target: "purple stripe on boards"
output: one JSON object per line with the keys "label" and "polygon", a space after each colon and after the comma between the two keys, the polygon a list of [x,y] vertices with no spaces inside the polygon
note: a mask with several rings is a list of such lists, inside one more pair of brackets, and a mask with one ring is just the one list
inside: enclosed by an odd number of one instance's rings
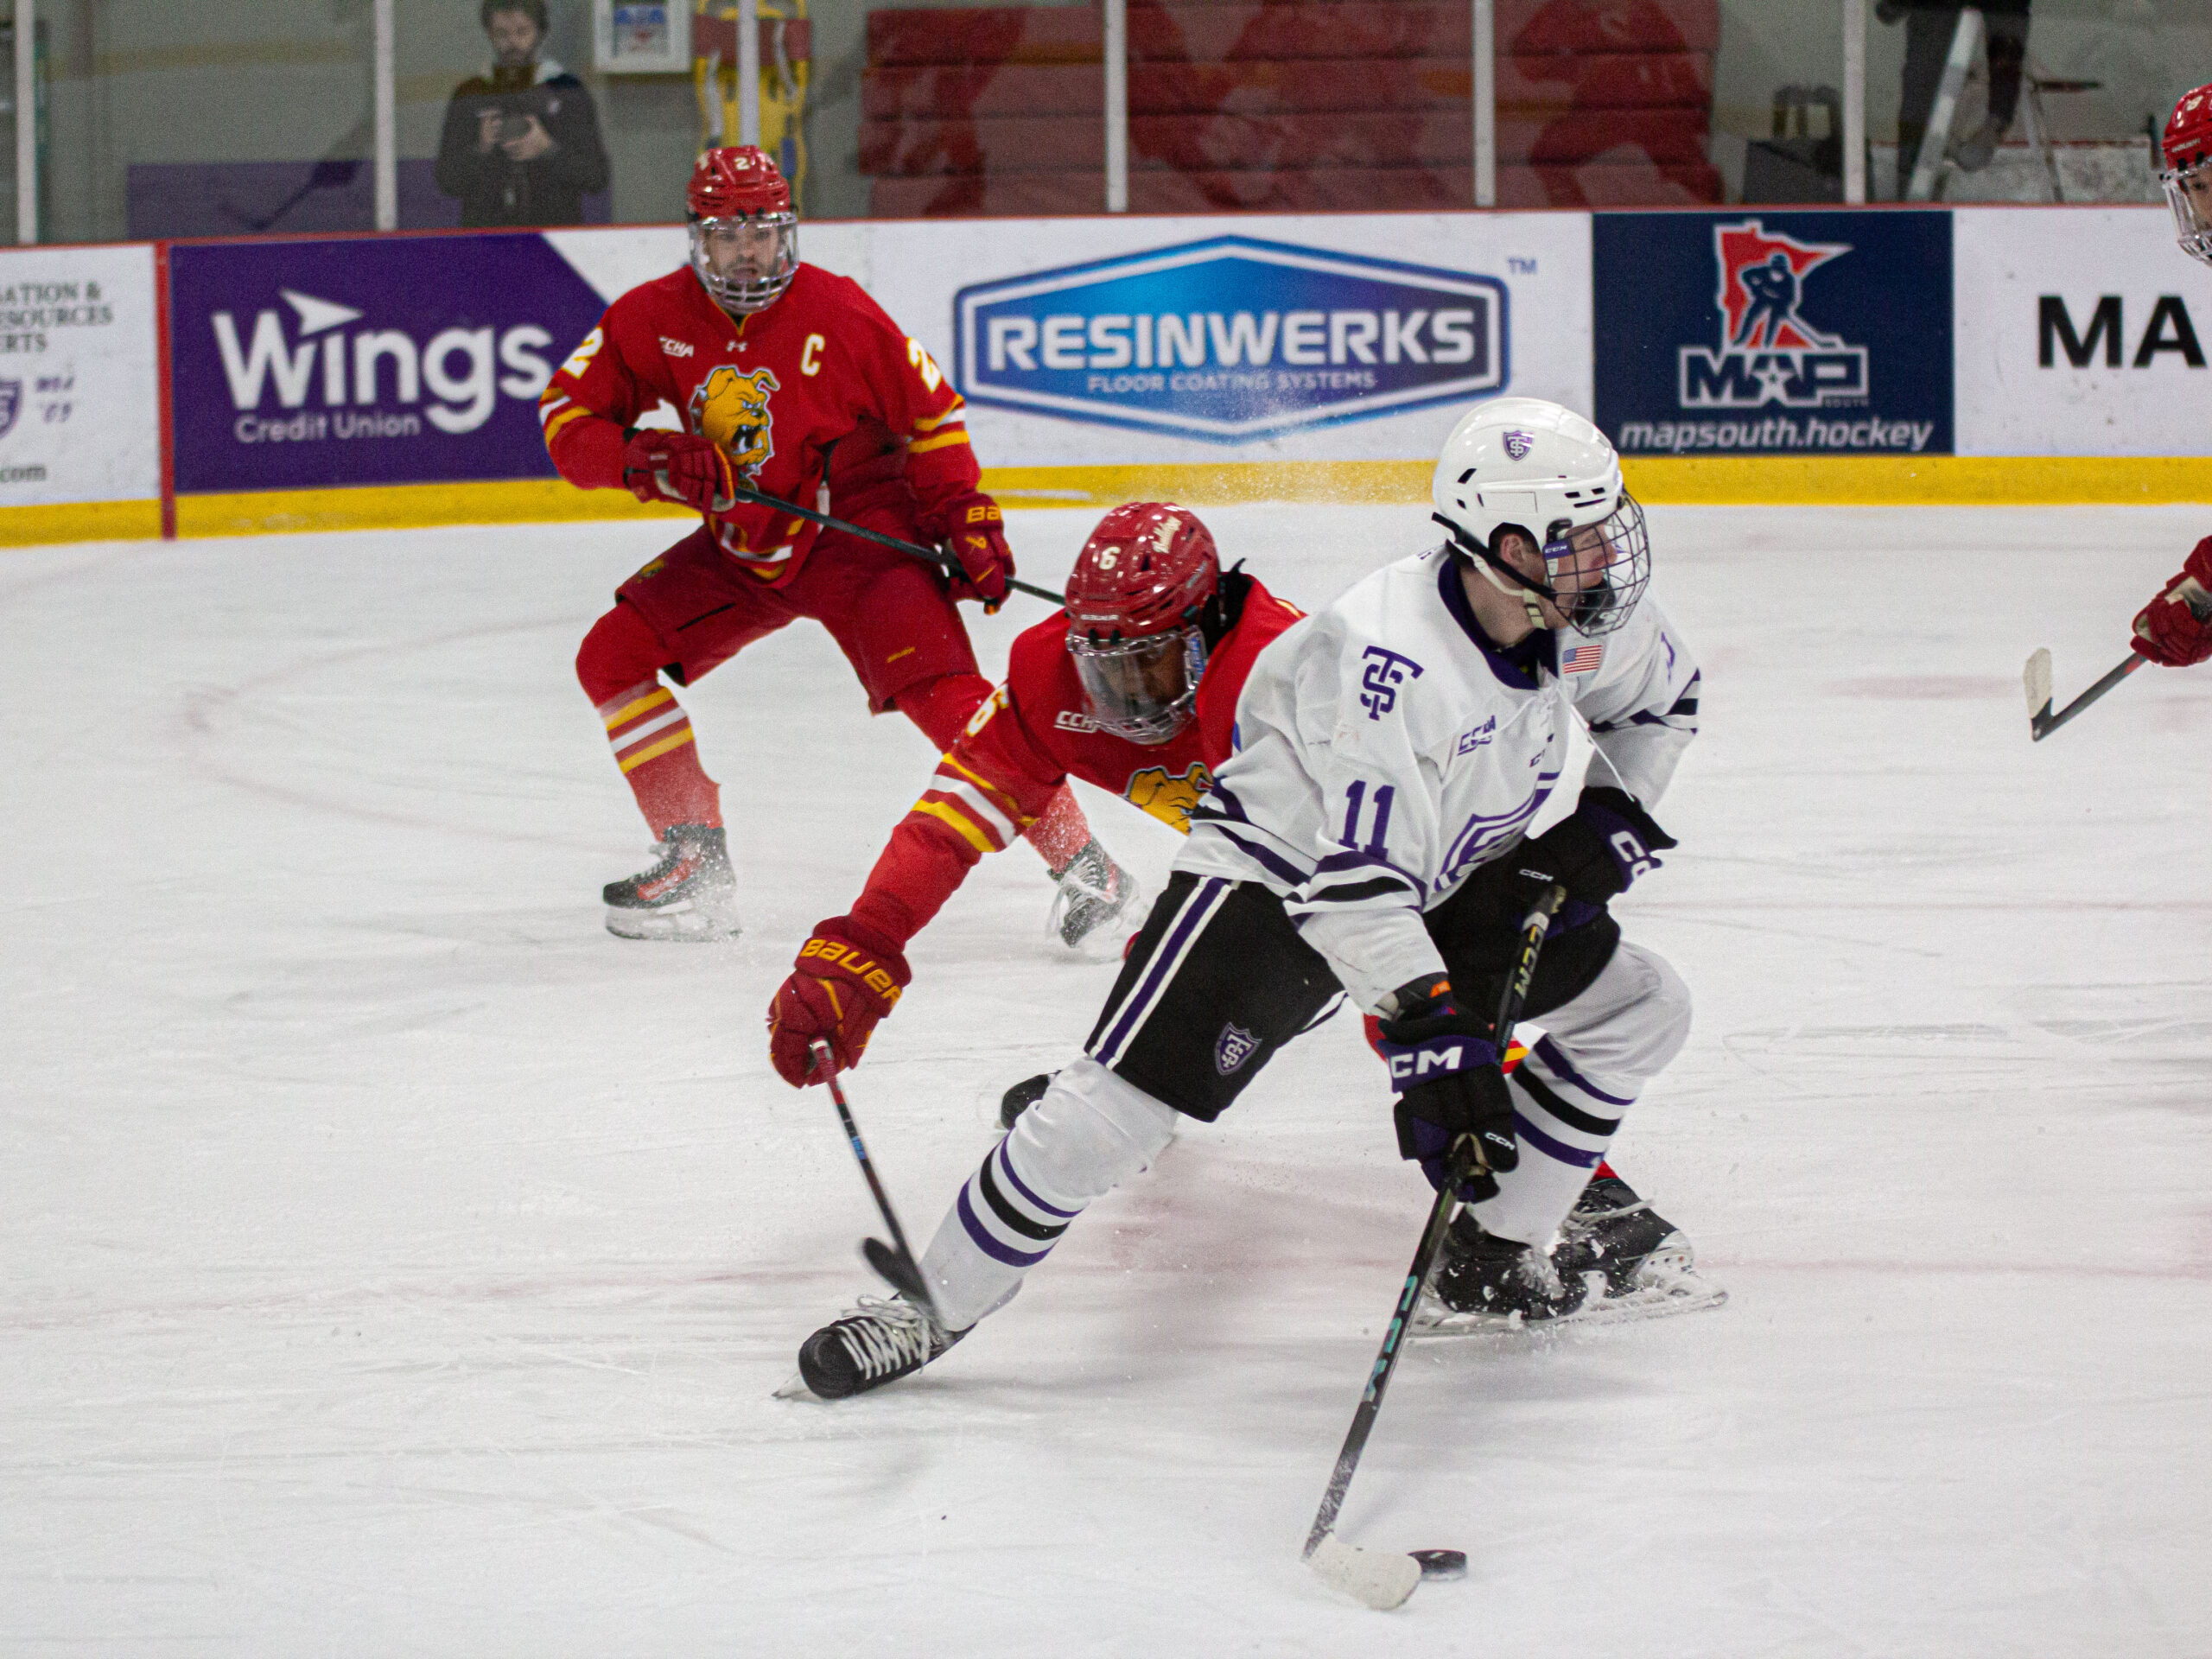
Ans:
{"label": "purple stripe on boards", "polygon": [[1112,1031],[1093,1055],[1116,1051],[1142,1014],[1166,974],[1217,891],[1226,885],[1221,878],[1206,878],[1196,889],[1173,928],[1155,955],[1151,969]]}
{"label": "purple stripe on boards", "polygon": [[[1516,1113],[1513,1119],[1517,1138],[1558,1161],[1578,1167],[1592,1168],[1600,1162],[1605,1155],[1602,1151],[1586,1151],[1557,1141],[1536,1128],[1521,1114]],[[966,1199],[964,1188],[961,1203],[965,1206]]]}
{"label": "purple stripe on boards", "polygon": [[1636,1103],[1634,1096],[1625,1098],[1611,1095],[1594,1087],[1573,1068],[1547,1034],[1539,1039],[1534,1052],[1535,1057],[1559,1079],[1567,1083],[1594,1098],[1624,1109]]}
{"label": "purple stripe on boards", "polygon": [[1080,1211],[1064,1210],[1047,1204],[1037,1196],[1020,1177],[1014,1168],[1007,1147],[1011,1134],[1002,1138],[995,1154],[1001,1173],[1007,1182],[1027,1204],[1048,1215],[1065,1220],[1080,1214]]}
{"label": "purple stripe on boards", "polygon": [[968,1187],[963,1184],[957,1200],[957,1211],[973,1243],[988,1255],[1007,1265],[1027,1268],[1042,1260],[1050,1249],[1029,1253],[1014,1250],[1000,1242],[982,1223],[971,1205]]}

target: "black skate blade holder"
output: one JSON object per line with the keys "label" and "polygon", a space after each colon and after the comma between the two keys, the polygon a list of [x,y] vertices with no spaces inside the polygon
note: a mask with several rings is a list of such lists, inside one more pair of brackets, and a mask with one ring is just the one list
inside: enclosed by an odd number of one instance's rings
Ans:
{"label": "black skate blade holder", "polygon": [[818,1039],[811,1046],[816,1065],[826,1084],[846,1136],[891,1237],[890,1244],[871,1236],[863,1241],[860,1250],[865,1263],[899,1295],[920,1309],[942,1330],[944,1323],[872,1162],[838,1080],[833,1056],[827,1042]]}

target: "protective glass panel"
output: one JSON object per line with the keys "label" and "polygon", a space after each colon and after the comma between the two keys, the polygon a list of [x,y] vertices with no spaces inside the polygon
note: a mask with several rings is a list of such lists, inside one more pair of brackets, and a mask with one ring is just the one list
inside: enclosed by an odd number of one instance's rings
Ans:
{"label": "protective glass panel", "polygon": [[2159,200],[2155,141],[2178,96],[2212,74],[2212,11],[2197,0],[1998,0],[1969,18],[1959,7],[1878,0],[1870,9],[1867,82],[1871,199],[1880,200],[2131,202]]}
{"label": "protective glass panel", "polygon": [[1713,62],[1713,159],[1729,201],[1779,206],[1841,203],[1845,198],[1843,140],[1843,10],[1841,0],[1726,0],[1720,9],[1719,43]]}

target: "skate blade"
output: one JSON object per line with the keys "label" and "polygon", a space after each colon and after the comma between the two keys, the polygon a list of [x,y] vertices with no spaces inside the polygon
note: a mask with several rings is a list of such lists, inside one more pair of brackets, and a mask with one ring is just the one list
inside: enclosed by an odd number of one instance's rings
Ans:
{"label": "skate blade", "polygon": [[1618,1294],[1592,1296],[1575,1313],[1530,1322],[1518,1316],[1450,1309],[1427,1292],[1416,1310],[1408,1334],[1413,1338],[1454,1337],[1517,1330],[1540,1331],[1571,1326],[1596,1326],[1638,1321],[1710,1309],[1725,1304],[1728,1293],[1693,1271],[1647,1262],[1633,1287]]}
{"label": "skate blade", "polygon": [[785,1383],[772,1391],[772,1397],[781,1400],[809,1403],[826,1403],[806,1385],[801,1374],[795,1371]]}
{"label": "skate blade", "polygon": [[609,933],[621,938],[652,941],[698,943],[722,942],[737,938],[742,932],[741,922],[733,917],[688,908],[678,910],[642,910],[607,906],[605,925]]}

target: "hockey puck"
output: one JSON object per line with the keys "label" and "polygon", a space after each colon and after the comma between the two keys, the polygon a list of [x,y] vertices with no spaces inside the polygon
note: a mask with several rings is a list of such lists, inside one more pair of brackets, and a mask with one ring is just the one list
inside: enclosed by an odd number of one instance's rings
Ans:
{"label": "hockey puck", "polygon": [[1423,1580],[1454,1580],[1465,1579],[1467,1570],[1467,1558],[1465,1552],[1454,1549],[1425,1549],[1410,1552],[1414,1560],[1419,1563]]}

